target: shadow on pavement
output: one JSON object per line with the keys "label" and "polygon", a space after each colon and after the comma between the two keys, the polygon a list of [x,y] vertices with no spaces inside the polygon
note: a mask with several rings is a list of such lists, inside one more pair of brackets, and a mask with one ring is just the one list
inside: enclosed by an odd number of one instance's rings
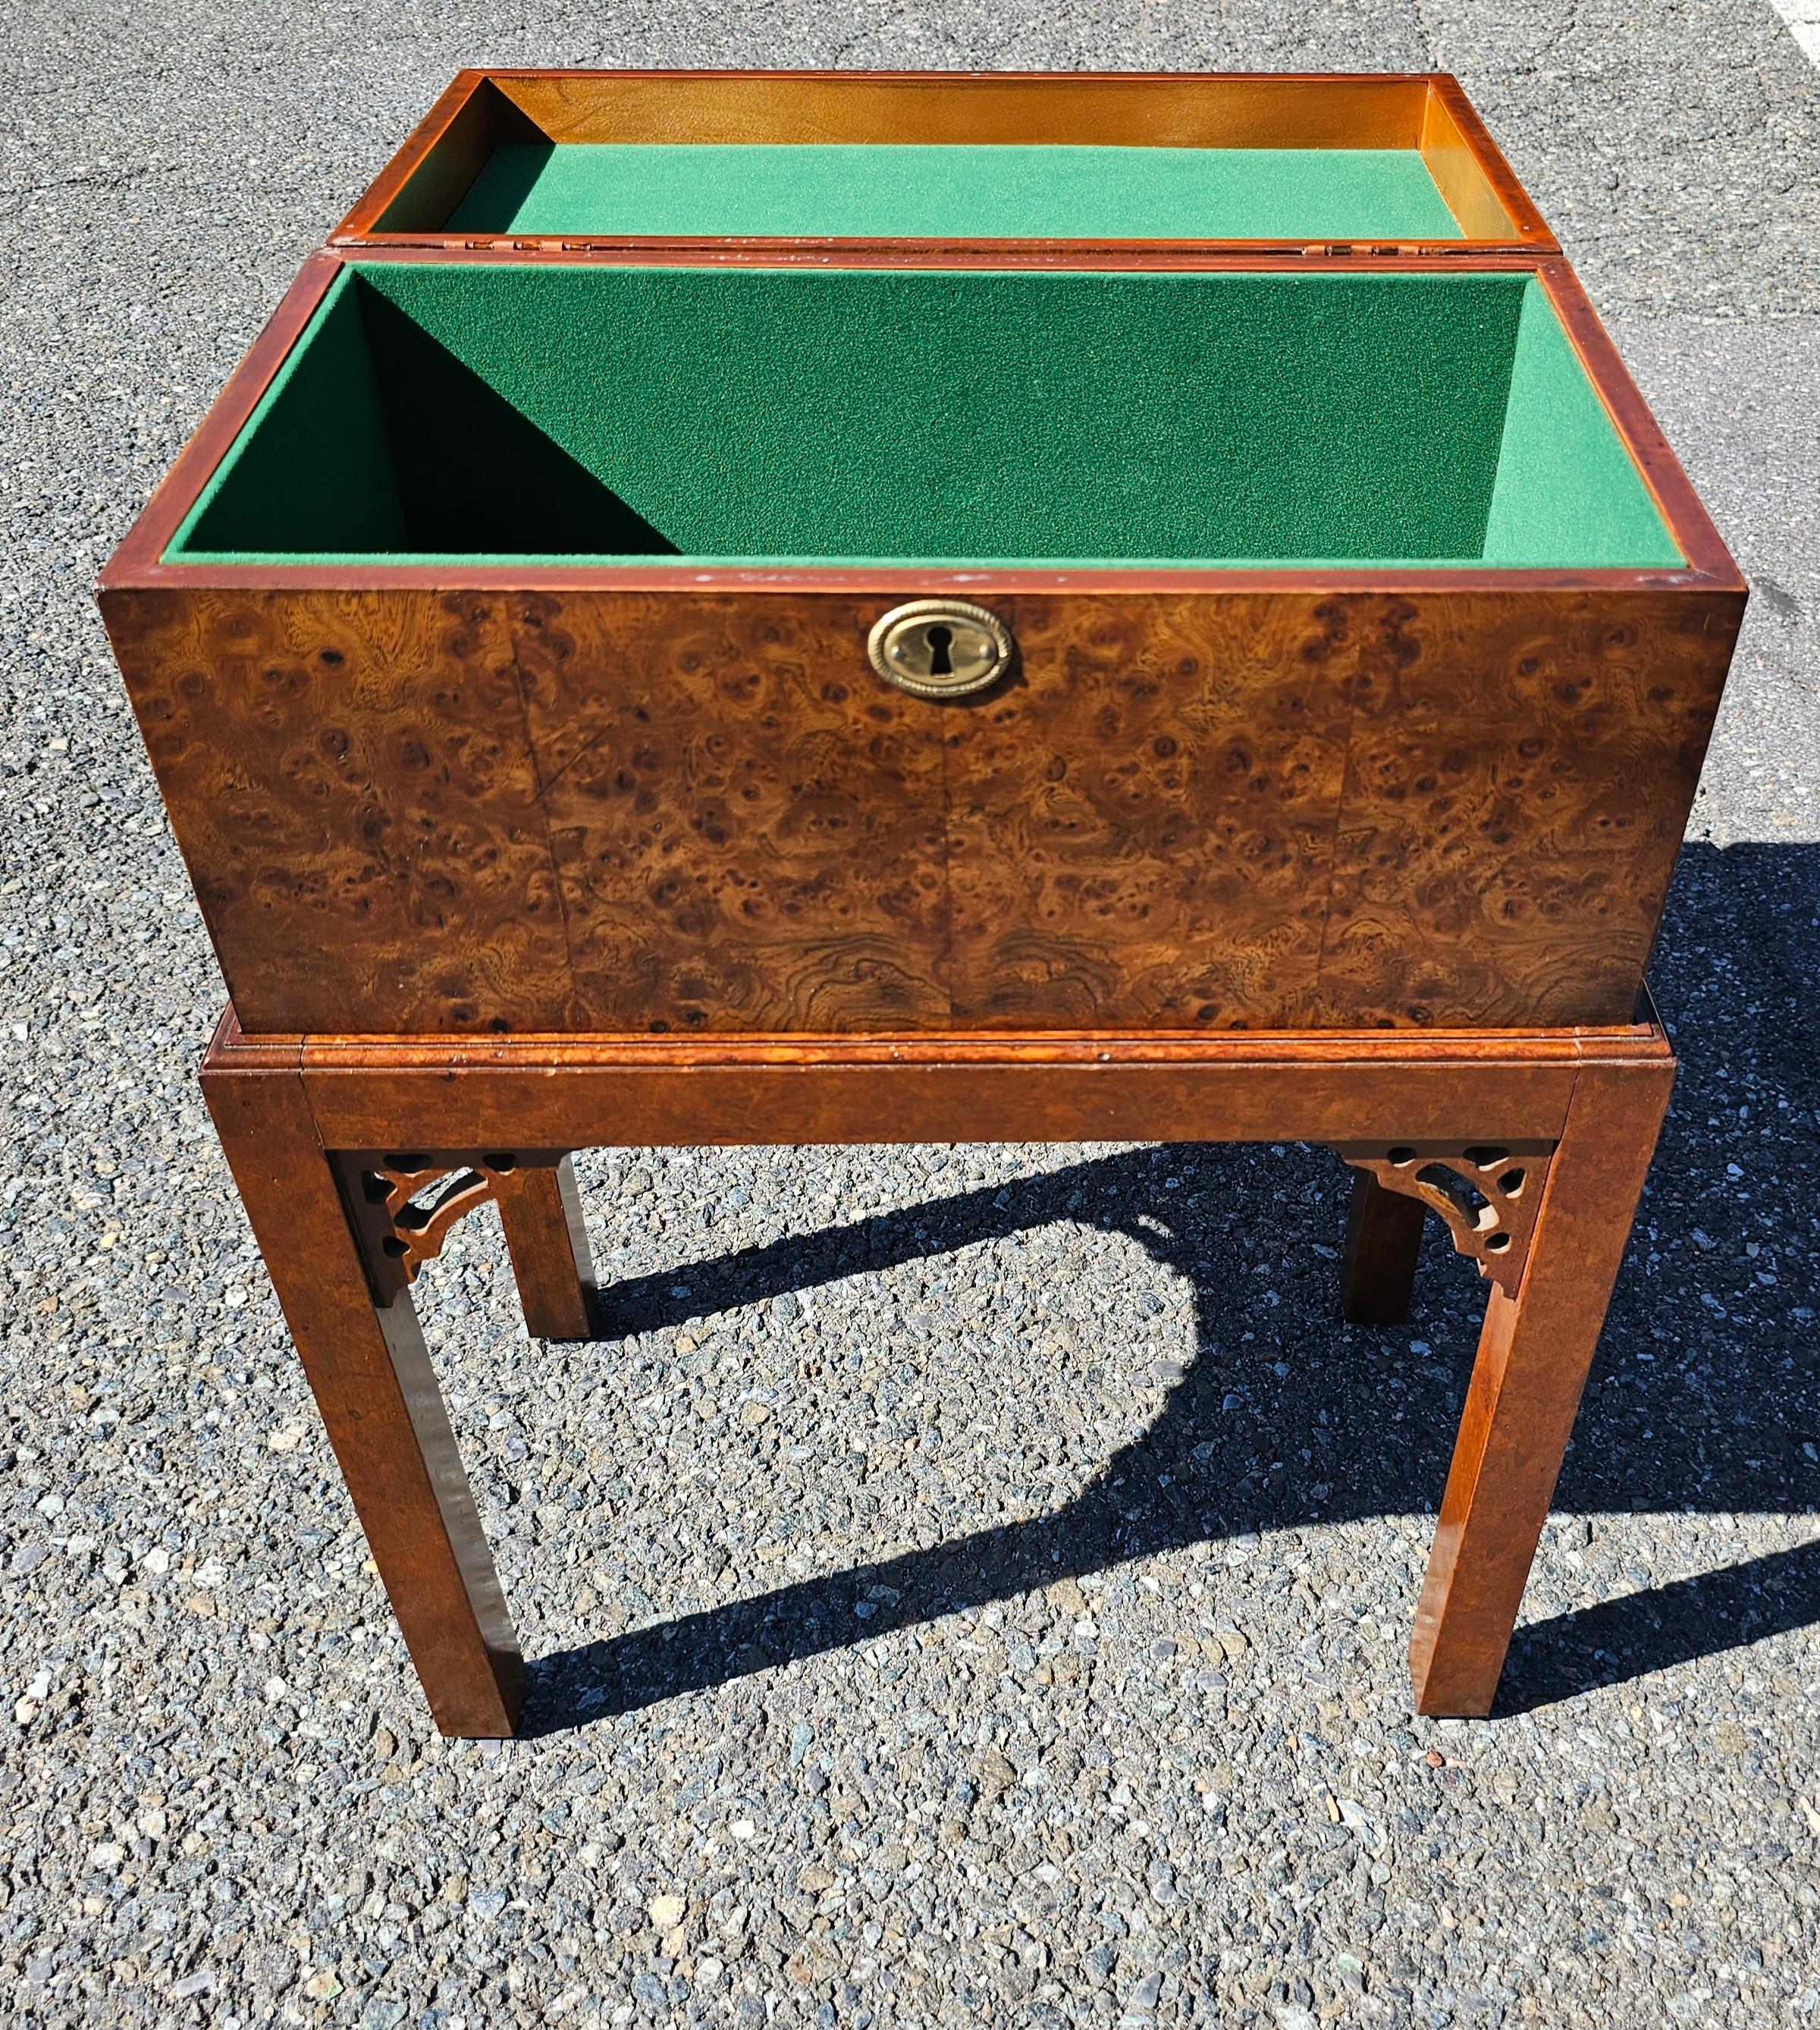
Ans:
{"label": "shadow on pavement", "polygon": [[[1115,1452],[1077,1496],[1053,1511],[546,1656],[532,1665],[525,1730],[545,1734],[1082,1574],[1211,1538],[1431,1508],[1439,1497],[1471,1356],[1462,1300],[1478,1282],[1431,1225],[1411,1325],[1381,1331],[1341,1325],[1334,1283],[1326,1315],[1305,1303],[1290,1373],[1231,1347],[1243,1251],[1279,1241],[1252,1190],[1253,1244],[1231,1238],[1248,1221],[1245,1154],[1219,1144],[1126,1152],[657,1274],[602,1293],[605,1330],[637,1333],[1066,1218],[1125,1233],[1194,1288],[1201,1349],[1141,1439]],[[1820,1511],[1820,1397],[1811,1354],[1819,1225],[1812,1201],[1779,1183],[1814,1173],[1820,1056],[1808,1026],[1809,965],[1820,939],[1820,847],[1691,846],[1684,853],[1651,979],[1682,1059],[1682,1073],[1557,1498],[1572,1512]],[[1520,1712],[1820,1619],[1820,1543],[1584,1609],[1518,1631],[1498,1711]],[[1411,1391],[1395,1425],[1385,1417],[1385,1378],[1418,1366],[1433,1385]],[[1338,1157],[1305,1151],[1285,1180],[1344,1180]],[[1233,1206],[1233,1218],[1180,1220],[1174,1210],[1189,1197]],[[1328,1193],[1338,1246],[1345,1192]],[[1450,1349],[1439,1367],[1422,1333]],[[1165,1170],[1189,1188],[1165,1193]]]}
{"label": "shadow on pavement", "polygon": [[1820,1540],[1520,1627],[1513,1641],[1499,1690],[1498,1716],[1521,1712],[1820,1622]]}

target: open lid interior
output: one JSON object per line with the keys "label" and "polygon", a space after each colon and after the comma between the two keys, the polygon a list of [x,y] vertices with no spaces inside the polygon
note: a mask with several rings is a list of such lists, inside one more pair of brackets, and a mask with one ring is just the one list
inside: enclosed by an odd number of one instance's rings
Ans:
{"label": "open lid interior", "polygon": [[1074,76],[494,72],[465,74],[344,224],[337,240],[683,241],[721,238],[1235,244],[1551,247],[1553,243],[1456,85],[1440,77]]}

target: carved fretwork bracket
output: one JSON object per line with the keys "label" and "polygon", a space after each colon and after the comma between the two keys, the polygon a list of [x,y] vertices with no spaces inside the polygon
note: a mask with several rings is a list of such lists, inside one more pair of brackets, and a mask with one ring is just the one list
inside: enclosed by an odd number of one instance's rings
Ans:
{"label": "carved fretwork bracket", "polygon": [[456,1222],[480,1205],[498,1199],[501,1179],[519,1169],[556,1164],[565,1151],[411,1152],[343,1152],[337,1159],[375,1296],[383,1305],[413,1281],[423,1263],[440,1255]]}
{"label": "carved fretwork bracket", "polygon": [[1482,1274],[1514,1298],[1520,1284],[1554,1147],[1551,1143],[1345,1144],[1339,1151],[1348,1162],[1370,1173],[1383,1188],[1416,1199],[1444,1220],[1457,1251],[1474,1262]]}

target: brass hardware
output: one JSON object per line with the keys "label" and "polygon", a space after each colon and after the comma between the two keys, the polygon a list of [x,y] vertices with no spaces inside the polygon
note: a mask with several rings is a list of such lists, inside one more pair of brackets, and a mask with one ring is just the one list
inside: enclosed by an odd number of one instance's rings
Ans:
{"label": "brass hardware", "polygon": [[994,614],[981,607],[962,601],[932,599],[911,601],[884,615],[870,630],[867,646],[873,667],[886,681],[916,696],[938,699],[965,696],[986,688],[1000,675],[1010,661],[1014,645],[1009,631]]}

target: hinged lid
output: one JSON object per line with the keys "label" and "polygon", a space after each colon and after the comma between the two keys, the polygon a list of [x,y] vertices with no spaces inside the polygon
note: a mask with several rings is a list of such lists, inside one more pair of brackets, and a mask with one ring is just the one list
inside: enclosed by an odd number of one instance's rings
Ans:
{"label": "hinged lid", "polygon": [[1037,251],[1161,246],[1392,258],[1405,253],[1552,253],[1555,243],[1453,79],[1444,75],[1365,75],[604,72],[463,71],[339,228],[333,244],[478,251],[534,248],[575,251],[725,244],[731,249],[784,250],[837,244]]}

